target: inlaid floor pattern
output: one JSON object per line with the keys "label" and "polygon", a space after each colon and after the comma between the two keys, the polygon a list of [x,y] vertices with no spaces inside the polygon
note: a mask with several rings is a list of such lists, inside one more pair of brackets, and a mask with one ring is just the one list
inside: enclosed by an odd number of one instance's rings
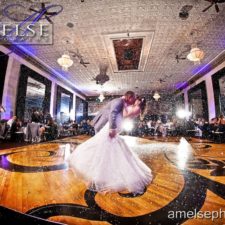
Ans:
{"label": "inlaid floor pattern", "polygon": [[[182,224],[189,225],[216,224],[221,225],[225,223],[225,144],[216,144],[192,140],[189,146],[175,137],[168,140],[153,140],[124,136],[126,142],[152,170],[154,178],[143,194],[135,196],[131,193],[109,193],[104,195],[87,190],[85,184],[77,178],[72,168],[68,164],[69,155],[76,150],[76,146],[90,137],[80,136],[57,141],[8,149],[0,151],[0,224],[10,224],[14,220],[13,224],[52,224],[56,222],[74,225],[96,225],[119,224],[123,225],[148,224],[159,224],[163,225]],[[192,212],[199,213],[194,218],[190,216]]]}

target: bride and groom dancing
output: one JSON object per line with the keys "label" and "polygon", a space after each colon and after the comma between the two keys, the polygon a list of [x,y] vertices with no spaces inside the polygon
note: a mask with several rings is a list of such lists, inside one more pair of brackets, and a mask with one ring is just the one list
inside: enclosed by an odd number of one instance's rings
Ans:
{"label": "bride and groom dancing", "polygon": [[146,104],[145,98],[135,97],[134,92],[128,91],[120,98],[115,99],[111,101],[101,109],[97,116],[92,121],[96,134],[92,137],[77,147],[70,157],[70,164],[75,170],[77,175],[83,179],[89,189],[100,192],[112,192],[127,191],[135,193],[142,193],[146,186],[151,182],[152,178],[151,171],[126,144],[123,138],[118,135],[122,129],[122,123],[125,118],[134,118],[140,115],[144,111]]}

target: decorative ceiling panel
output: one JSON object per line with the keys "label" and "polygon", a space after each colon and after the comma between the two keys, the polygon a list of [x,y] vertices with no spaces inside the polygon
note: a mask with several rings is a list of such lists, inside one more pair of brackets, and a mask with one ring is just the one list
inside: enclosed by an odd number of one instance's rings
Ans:
{"label": "decorative ceiling panel", "polygon": [[142,48],[143,40],[143,38],[137,38],[139,39],[133,38],[135,39],[131,39],[125,38],[127,39],[112,40],[114,48],[116,58],[117,66],[118,71],[131,70],[138,70],[139,66]]}
{"label": "decorative ceiling panel", "polygon": [[109,59],[111,63],[113,72],[128,72],[135,71],[137,72],[144,71],[152,41],[153,39],[154,33],[153,31],[137,32],[130,32],[128,31],[124,33],[104,34],[105,45],[107,49]]}

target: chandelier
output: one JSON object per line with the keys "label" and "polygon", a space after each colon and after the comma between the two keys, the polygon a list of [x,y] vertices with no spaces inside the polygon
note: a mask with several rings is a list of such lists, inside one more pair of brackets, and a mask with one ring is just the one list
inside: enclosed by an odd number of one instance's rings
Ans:
{"label": "chandelier", "polygon": [[67,71],[69,70],[67,69],[73,65],[73,60],[71,60],[71,59],[68,52],[66,52],[61,56],[62,57],[57,60],[58,64],[62,67],[62,70]]}
{"label": "chandelier", "polygon": [[100,102],[104,102],[103,101],[105,98],[103,94],[104,93],[101,93],[98,98],[100,101]]}
{"label": "chandelier", "polygon": [[156,91],[153,96],[153,98],[157,101],[158,101],[160,97],[161,97],[157,91]]}
{"label": "chandelier", "polygon": [[195,63],[199,64],[200,62],[204,57],[204,52],[198,48],[196,47],[194,48],[192,48],[190,52],[187,56],[187,60],[188,58],[189,60],[194,62]]}

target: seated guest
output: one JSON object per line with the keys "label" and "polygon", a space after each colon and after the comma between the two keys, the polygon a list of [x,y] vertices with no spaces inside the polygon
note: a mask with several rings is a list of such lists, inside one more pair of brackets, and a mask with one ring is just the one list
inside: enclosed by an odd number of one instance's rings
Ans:
{"label": "seated guest", "polygon": [[94,136],[95,135],[94,126],[93,128],[92,124],[90,120],[87,120],[88,128],[88,135]]}
{"label": "seated guest", "polygon": [[201,118],[198,118],[196,122],[195,120],[195,125],[197,126],[201,124]]}
{"label": "seated guest", "polygon": [[194,119],[188,119],[190,120],[186,121],[186,129],[189,130],[195,130],[196,123],[192,120]]}
{"label": "seated guest", "polygon": [[153,126],[153,122],[154,121],[150,120],[147,122],[148,130],[148,134],[153,135],[154,135],[154,132],[155,130]]}
{"label": "seated guest", "polygon": [[26,137],[26,141],[36,142],[40,142],[41,140],[40,138],[43,134],[45,130],[44,127],[40,127],[40,119],[39,112],[36,110],[32,112],[31,119],[31,123],[29,123],[27,124]]}
{"label": "seated guest", "polygon": [[78,128],[78,123],[77,125],[76,120],[74,120],[70,125],[70,127],[77,130]]}
{"label": "seated guest", "polygon": [[217,121],[217,118],[215,117],[216,118],[212,118],[209,123],[211,128],[215,126],[214,125],[216,124]]}
{"label": "seated guest", "polygon": [[31,116],[31,122],[38,123],[42,122],[41,121],[40,116],[38,111],[34,111]]}
{"label": "seated guest", "polygon": [[208,128],[208,136],[209,138],[213,138],[213,133],[216,131],[218,131],[219,125],[218,123],[219,119],[218,117],[214,117],[216,118],[212,118],[209,123]]}
{"label": "seated guest", "polygon": [[220,115],[218,122],[218,131],[221,132],[225,132],[225,119],[223,115]]}
{"label": "seated guest", "polygon": [[148,126],[146,121],[144,121],[142,127],[143,125],[143,129],[144,135],[148,135],[148,130],[149,132]]}
{"label": "seated guest", "polygon": [[2,129],[1,134],[1,135],[4,139],[8,137],[7,136],[8,132],[10,132],[12,125],[16,120],[17,118],[18,117],[14,116],[12,118],[7,121],[5,121],[4,126],[3,125],[1,131]]}
{"label": "seated guest", "polygon": [[47,124],[50,119],[53,117],[51,115],[48,111],[44,113],[46,114],[43,115],[44,124]]}
{"label": "seated guest", "polygon": [[51,117],[48,121],[46,129],[47,132],[46,136],[47,140],[55,140],[58,136],[58,130],[57,125]]}
{"label": "seated guest", "polygon": [[45,127],[39,123],[42,123],[43,125],[44,121],[44,117],[43,113],[38,111],[34,111],[32,114],[31,118],[31,122],[34,123],[35,123],[39,125],[38,134],[38,136],[41,138],[38,138],[38,142],[42,140],[40,139],[44,139],[43,138],[45,130]]}
{"label": "seated guest", "polygon": [[7,133],[8,127],[6,122],[1,122],[0,125],[0,139],[5,139],[7,135]]}
{"label": "seated guest", "polygon": [[85,134],[88,134],[88,124],[86,120],[83,120],[82,127]]}
{"label": "seated guest", "polygon": [[11,141],[16,141],[16,132],[20,130],[21,126],[20,120],[16,118],[12,123],[10,130],[10,137]]}
{"label": "seated guest", "polygon": [[5,108],[1,105],[0,106],[0,123],[1,121],[1,113],[2,113],[6,112]]}
{"label": "seated guest", "polygon": [[45,122],[45,118],[43,112],[39,111],[38,113],[39,121],[40,123],[44,124]]}
{"label": "seated guest", "polygon": [[173,133],[175,129],[175,128],[172,121],[171,121],[169,118],[164,126],[166,134],[166,135],[169,134],[173,135]]}
{"label": "seated guest", "polygon": [[209,128],[210,130],[208,122],[206,122],[204,118],[202,118],[200,123],[199,123],[198,127],[201,131],[202,133],[201,137],[204,138],[210,137],[209,136]]}
{"label": "seated guest", "polygon": [[169,119],[168,119],[165,125],[168,129],[172,129],[171,128],[173,125],[172,121]]}
{"label": "seated guest", "polygon": [[218,131],[219,127],[219,123],[220,125],[219,121],[220,123],[219,117],[216,117],[213,124],[213,129],[214,131]]}
{"label": "seated guest", "polygon": [[14,121],[15,122],[17,118],[18,117],[14,116],[12,118],[7,121],[7,125],[8,125],[10,129],[11,127]]}
{"label": "seated guest", "polygon": [[71,130],[73,134],[73,135],[77,135],[78,133],[78,125],[75,120],[73,121],[69,124],[69,129],[71,129]]}
{"label": "seated guest", "polygon": [[218,119],[218,124],[225,124],[225,119],[223,115],[220,115]]}
{"label": "seated guest", "polygon": [[155,129],[156,135],[159,135],[160,136],[164,133],[164,129],[163,124],[161,120],[157,120],[156,122]]}
{"label": "seated guest", "polygon": [[80,134],[87,134],[87,127],[88,129],[87,121],[86,120],[82,120],[79,125],[79,130]]}
{"label": "seated guest", "polygon": [[37,141],[43,141],[44,134],[45,130],[46,130],[44,126],[40,126],[39,130],[39,134],[40,140]]}

